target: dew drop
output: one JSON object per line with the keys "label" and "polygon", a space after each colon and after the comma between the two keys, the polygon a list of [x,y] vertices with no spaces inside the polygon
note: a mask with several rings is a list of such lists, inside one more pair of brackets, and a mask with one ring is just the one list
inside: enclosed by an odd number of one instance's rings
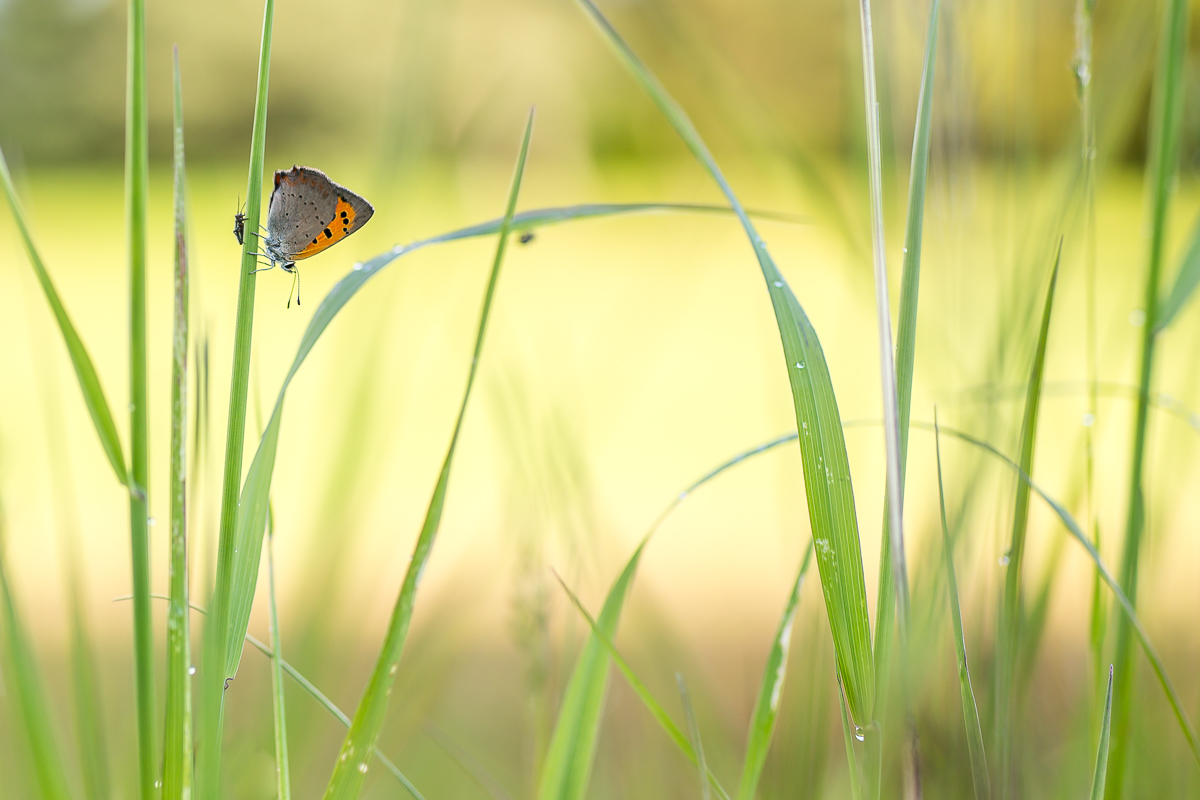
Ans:
{"label": "dew drop", "polygon": [[364,762],[360,762],[357,768],[359,772],[365,774],[368,770],[368,765]]}
{"label": "dew drop", "polygon": [[157,779],[154,783],[154,788],[161,788],[162,784],[162,782],[158,780]]}
{"label": "dew drop", "polygon": [[1129,324],[1134,327],[1142,327],[1145,322],[1145,312],[1140,309],[1136,309],[1129,314]]}
{"label": "dew drop", "polygon": [[147,525],[151,527],[155,526],[156,524],[156,518],[154,517],[148,517],[147,521]]}
{"label": "dew drop", "polygon": [[1094,425],[1095,419],[1094,415],[1090,413],[1085,413],[1082,418],[1082,425],[1085,427],[1091,427]]}
{"label": "dew drop", "polygon": [[1006,553],[999,558],[999,564],[1002,566],[1008,566],[1010,562],[1009,554]]}
{"label": "dew drop", "polygon": [[773,282],[773,283],[775,287],[779,288],[783,286],[783,282],[778,280],[777,280]]}
{"label": "dew drop", "polygon": [[196,667],[194,666],[190,666],[188,670],[188,674],[191,675],[195,675],[196,673]]}
{"label": "dew drop", "polygon": [[865,740],[865,734],[862,728],[856,725],[855,729],[854,736],[857,741],[862,742]]}
{"label": "dew drop", "polygon": [[801,362],[796,362],[794,366],[798,369],[803,369],[803,363]]}
{"label": "dew drop", "polygon": [[362,270],[363,266],[361,263],[355,263],[352,268],[354,271],[358,271]]}

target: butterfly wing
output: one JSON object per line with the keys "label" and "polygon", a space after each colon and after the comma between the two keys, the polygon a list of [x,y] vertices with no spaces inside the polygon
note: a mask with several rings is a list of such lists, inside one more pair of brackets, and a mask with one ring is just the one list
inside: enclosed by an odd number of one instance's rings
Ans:
{"label": "butterfly wing", "polygon": [[364,198],[333,182],[321,171],[314,168],[295,166],[290,170],[277,171],[268,212],[268,229],[273,243],[281,254],[292,260],[300,260],[321,252],[362,227],[373,214],[373,208]]}

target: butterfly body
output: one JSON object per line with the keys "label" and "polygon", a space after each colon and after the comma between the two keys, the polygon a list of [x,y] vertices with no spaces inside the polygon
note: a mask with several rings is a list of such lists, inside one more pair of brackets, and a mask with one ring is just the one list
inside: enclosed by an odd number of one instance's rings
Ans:
{"label": "butterfly body", "polygon": [[374,209],[364,198],[334,182],[322,171],[309,167],[295,166],[289,170],[276,171],[268,208],[266,236],[262,240],[263,255],[285,271],[294,272],[296,261],[313,256],[339,242],[362,227],[372,217]]}

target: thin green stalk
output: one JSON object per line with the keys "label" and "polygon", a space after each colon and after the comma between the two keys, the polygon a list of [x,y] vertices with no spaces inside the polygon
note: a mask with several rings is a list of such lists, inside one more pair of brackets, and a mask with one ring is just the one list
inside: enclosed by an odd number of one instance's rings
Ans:
{"label": "thin green stalk", "polygon": [[[351,722],[349,717],[308,679],[283,658],[278,659],[282,671],[290,677],[346,728],[350,728]],[[374,754],[394,776],[416,800],[424,800],[423,796],[384,753],[376,747]],[[243,639],[270,660],[275,661],[274,652],[270,646],[247,633]],[[191,602],[190,609],[206,616],[207,610]],[[170,600],[170,596],[153,594],[151,599]],[[130,595],[113,600],[131,600]]]}
{"label": "thin green stalk", "polygon": [[[1135,605],[1138,591],[1138,565],[1145,520],[1145,492],[1143,483],[1146,457],[1149,400],[1152,388],[1155,348],[1158,329],[1159,282],[1166,241],[1166,228],[1177,165],[1183,100],[1183,69],[1187,48],[1189,3],[1185,0],[1168,0],[1165,4],[1151,115],[1150,157],[1147,164],[1147,180],[1149,188],[1150,240],[1143,303],[1144,318],[1140,351],[1139,392],[1135,415],[1129,484],[1129,502],[1121,569],[1121,587]],[[1136,672],[1130,624],[1123,618],[1118,621],[1116,636],[1115,671],[1122,678],[1115,684],[1114,707],[1112,777],[1105,790],[1109,800],[1119,800],[1123,792],[1131,729],[1133,690]]]}
{"label": "thin green stalk", "polygon": [[1096,761],[1090,795],[1090,800],[1101,800],[1104,795],[1109,754],[1110,726],[1113,695],[1113,668],[1110,664],[1105,704],[1101,719],[1099,738],[1097,749]]}
{"label": "thin green stalk", "polygon": [[[221,500],[216,577],[211,605],[212,615],[205,627],[204,668],[202,679],[203,734],[198,749],[198,789],[205,800],[216,800],[219,792],[220,751],[226,678],[224,653],[228,650],[231,577],[235,552],[235,535],[241,479],[251,354],[256,276],[255,236],[246,236],[239,265],[239,282],[226,435],[226,445]],[[257,231],[260,219],[270,63],[273,26],[274,0],[265,0],[254,120],[253,124],[245,212],[247,229]]]}
{"label": "thin green stalk", "polygon": [[126,215],[129,270],[129,391],[131,450],[131,479],[140,491],[130,493],[130,535],[133,585],[135,698],[137,723],[139,788],[142,800],[154,800],[158,763],[155,744],[155,696],[153,637],[149,595],[150,589],[148,531],[149,512],[148,487],[149,464],[146,311],[146,226],[148,195],[148,129],[145,42],[145,0],[129,0],[128,15],[127,114],[126,123]]}
{"label": "thin green stalk", "polygon": [[[1097,252],[1096,207],[1096,141],[1093,81],[1093,13],[1095,0],[1076,0],[1075,15],[1076,48],[1074,64],[1080,107],[1084,205],[1084,267],[1086,300],[1085,357],[1088,388],[1085,427],[1085,498],[1087,514],[1087,529],[1094,533],[1093,544],[1099,550],[1101,545],[1095,489],[1095,428],[1098,418],[1098,398],[1099,394],[1096,286]],[[1093,575],[1090,617],[1089,645],[1092,657],[1096,692],[1100,687],[1103,643],[1106,624],[1101,583],[1099,575]]]}
{"label": "thin green stalk", "polygon": [[935,408],[934,427],[939,496],[939,503],[949,600],[951,612],[961,698],[971,766],[975,800],[990,800],[991,794],[981,725],[968,667],[957,582],[953,556],[953,547],[946,516],[943,478],[940,445],[940,434]]}
{"label": "thin green stalk", "polygon": [[[1006,800],[1010,797],[1011,759],[1011,731],[1013,711],[1013,689],[1021,639],[1024,551],[1031,488],[1024,482],[1018,482],[1015,495],[1011,538],[1006,557],[1006,577],[999,623],[997,627],[996,712],[996,746],[998,751],[1000,798]],[[1062,248],[1060,241],[1045,300],[1039,334],[1030,373],[1021,431],[1019,465],[1023,473],[1031,474],[1040,405],[1046,350]]]}
{"label": "thin green stalk", "polygon": [[887,486],[888,528],[897,601],[902,653],[905,645],[909,620],[909,590],[903,544],[903,515],[900,437],[895,364],[894,360],[883,215],[882,178],[879,114],[870,0],[859,0],[865,92],[875,292],[884,422]]}
{"label": "thin green stalk", "polygon": [[676,673],[676,679],[684,708],[689,737],[696,756],[702,800],[711,800],[712,792],[707,778],[709,770],[705,756],[698,724],[691,699],[682,673]]}
{"label": "thin green stalk", "polygon": [[499,234],[497,246],[481,310],[473,353],[463,397],[448,448],[423,525],[418,537],[373,674],[360,702],[350,729],[342,745],[324,796],[326,800],[354,800],[360,793],[368,766],[367,758],[374,749],[383,724],[389,699],[406,639],[421,576],[428,562],[439,528],[447,491],[453,458],[478,368],[488,321],[507,245],[525,167],[535,112],[530,110]]}
{"label": "thin green stalk", "polygon": [[273,549],[273,535],[274,531],[273,514],[271,514],[268,522],[267,553],[270,628],[271,644],[273,715],[275,735],[275,747],[277,786],[277,800],[291,800],[284,689],[283,685],[282,650],[276,600],[275,571]]}
{"label": "thin green stalk", "polygon": [[[940,2],[933,0],[930,7],[920,91],[918,100],[913,143],[896,348],[896,380],[899,423],[899,496],[903,500],[909,432],[923,233],[923,220],[929,159],[933,93],[936,65]],[[867,729],[865,747],[866,777],[869,795],[873,800],[879,796],[881,785],[883,722],[887,707],[894,616],[897,595],[895,585],[896,567],[893,563],[889,487],[886,495],[878,583],[874,647],[876,719],[879,724]]]}
{"label": "thin green stalk", "polygon": [[189,574],[187,539],[187,357],[189,338],[189,282],[186,222],[186,190],[181,85],[177,45],[173,51],[174,127],[174,222],[175,244],[174,275],[174,321],[172,345],[170,485],[170,602],[167,615],[167,676],[162,783],[162,800],[189,800],[192,794],[193,722],[192,718]]}

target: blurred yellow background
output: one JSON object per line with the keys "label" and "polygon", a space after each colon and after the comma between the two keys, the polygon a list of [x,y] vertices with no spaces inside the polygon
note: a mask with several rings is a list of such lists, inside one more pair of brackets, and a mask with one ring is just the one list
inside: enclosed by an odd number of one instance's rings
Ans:
{"label": "blurred yellow background", "polygon": [[[538,230],[533,242],[510,248],[434,554],[422,590],[387,745],[443,796],[483,796],[433,749],[430,724],[449,730],[520,796],[530,796],[531,764],[582,634],[549,569],[558,570],[592,609],[660,510],[696,477],[740,451],[796,428],[776,330],[747,239],[732,217],[657,215],[580,222]],[[315,165],[375,204],[373,221],[345,244],[300,265],[303,305],[286,309],[290,275],[259,274],[247,464],[257,440],[254,407],[267,414],[313,308],[350,266],[399,244],[500,216],[527,107],[539,110],[519,209],[598,202],[723,202],[719,193],[571,2],[328,2],[280,0],[276,17],[266,168]],[[1066,234],[1034,478],[1083,519],[1085,294],[1073,169],[1077,140],[1070,2],[947,3],[926,223],[913,418],[967,429],[1015,456],[1025,380],[1055,243]],[[287,397],[273,497],[284,648],[345,710],[357,703],[422,521],[462,392],[493,238],[440,245],[397,260],[358,295],[304,364]],[[826,0],[624,0],[604,8],[697,122],[745,205],[798,216],[760,229],[820,335],[844,420],[871,422],[847,430],[869,593],[874,600],[883,489],[878,357],[870,267],[857,5]],[[123,193],[124,5],[100,0],[0,0],[0,135],[48,267],[90,351],[126,442],[127,290]],[[192,494],[193,597],[203,603],[212,566],[239,253],[230,229],[244,191],[262,6],[259,2],[150,3],[151,185],[149,302],[153,591],[166,592],[171,279],[170,44],[180,44],[189,177],[193,334],[209,345],[211,432]],[[88,611],[101,652],[115,751],[132,753],[130,642],[129,573],[127,502],[99,448],[56,329],[7,213],[0,218],[0,466],[8,570],[53,684],[61,690],[66,632],[60,528],[79,525]],[[735,761],[765,651],[809,535],[797,449],[793,444],[742,466],[689,498],[650,545],[623,627],[633,659],[668,698],[675,669],[694,670],[702,723],[715,727],[714,764]],[[1122,529],[1145,241],[1141,176],[1155,15],[1137,3],[1100,3],[1099,370],[1107,386],[1096,422],[1099,513],[1105,559],[1116,565]],[[1197,703],[1198,416],[1157,411],[1152,418],[1151,513],[1140,608],[1190,706]],[[1067,728],[1084,683],[1091,563],[1065,536],[1046,506],[1034,503],[1028,574],[1058,569],[1042,673],[1034,690],[1051,729]],[[1012,475],[957,443],[943,442],[952,504],[969,508],[957,551],[970,646],[988,647],[1012,505]],[[927,5],[896,0],[876,4],[885,127],[888,253],[896,302],[912,131]],[[927,654],[929,693],[958,702],[944,596],[932,437],[913,431],[906,510],[914,589],[938,649]],[[603,744],[595,796],[693,797],[677,776],[691,775],[615,679],[610,713],[622,733]],[[829,645],[815,572],[801,599],[797,676],[789,688],[820,712],[782,722],[780,748],[812,735],[840,758]],[[232,694],[230,774],[247,776],[236,797],[272,796],[267,662],[248,650]],[[1193,306],[1163,340],[1156,384],[1177,408],[1200,409],[1200,320]],[[1174,265],[1197,209],[1198,80],[1189,79],[1181,179],[1169,233]],[[340,730],[292,694],[301,773],[321,788]],[[767,796],[798,796],[783,766],[774,766]],[[401,796],[389,779],[373,776],[369,797]],[[257,602],[250,632],[266,638],[265,602]],[[133,768],[124,757],[115,782],[129,791]],[[938,719],[961,738],[952,703]],[[836,772],[825,792],[842,797],[844,777]]]}

